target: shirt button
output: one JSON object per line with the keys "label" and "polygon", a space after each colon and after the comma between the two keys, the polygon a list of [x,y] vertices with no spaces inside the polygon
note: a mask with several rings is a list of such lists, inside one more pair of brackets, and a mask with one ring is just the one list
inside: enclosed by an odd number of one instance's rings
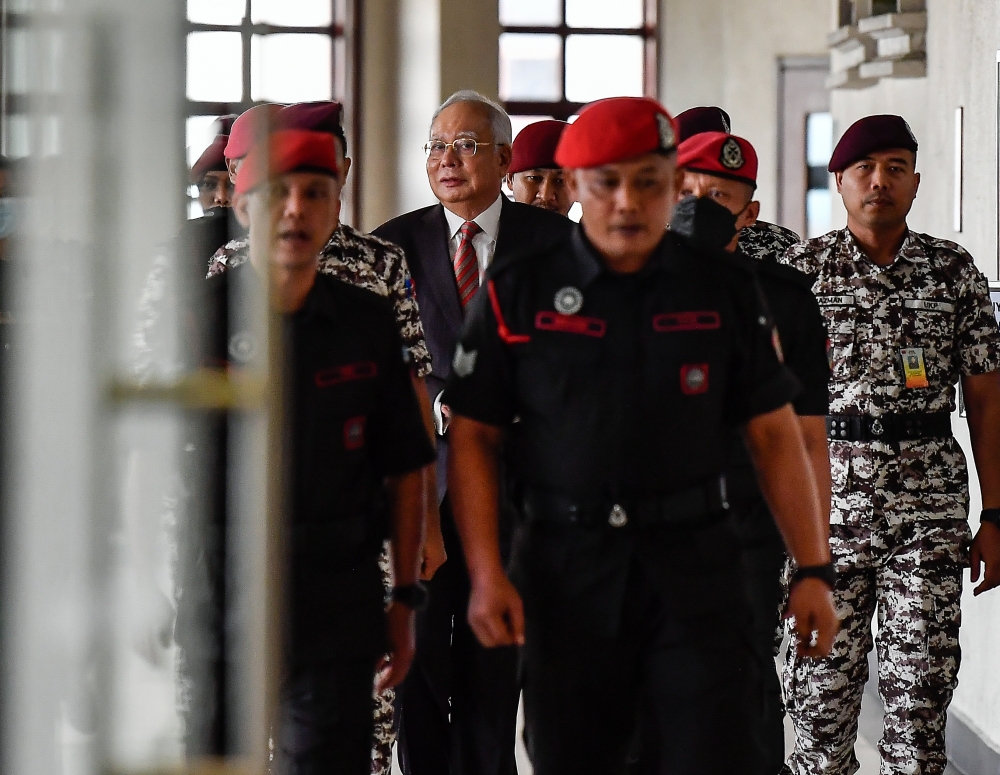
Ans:
{"label": "shirt button", "polygon": [[626,512],[620,505],[616,504],[611,510],[608,518],[608,522],[610,526],[617,528],[627,525],[628,519]]}

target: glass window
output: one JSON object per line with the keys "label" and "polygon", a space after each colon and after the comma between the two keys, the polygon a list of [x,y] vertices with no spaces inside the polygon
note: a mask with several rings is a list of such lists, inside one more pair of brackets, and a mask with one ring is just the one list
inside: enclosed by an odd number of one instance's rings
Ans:
{"label": "glass window", "polygon": [[655,94],[657,35],[656,4],[638,0],[500,0],[500,95],[511,115],[549,115],[565,120],[576,114],[586,102],[611,96],[640,96],[647,93]]}
{"label": "glass window", "polygon": [[562,0],[500,0],[499,5],[500,23],[506,26],[558,26],[562,20]]}
{"label": "glass window", "polygon": [[199,115],[197,116],[190,116],[186,119],[185,132],[185,138],[187,153],[187,163],[190,168],[215,138],[213,125],[218,117],[211,115]]}
{"label": "glass window", "polygon": [[500,96],[505,100],[554,101],[562,97],[562,38],[557,35],[548,35],[505,33],[500,36]]}
{"label": "glass window", "polygon": [[187,16],[190,22],[211,25],[222,25],[233,26],[238,25],[243,21],[246,5],[245,0],[187,0]]}
{"label": "glass window", "polygon": [[806,239],[819,236],[830,231],[832,218],[832,194],[829,187],[829,174],[827,169],[833,150],[833,124],[832,115],[828,112],[809,113],[806,120],[806,173],[808,182],[806,196]]}
{"label": "glass window", "polygon": [[569,35],[566,42],[566,98],[573,102],[587,102],[613,96],[643,96],[643,65],[644,41],[636,36],[588,35]]}
{"label": "glass window", "polygon": [[194,101],[239,103],[242,99],[243,90],[242,77],[242,37],[239,32],[214,31],[190,33],[187,38],[187,97]]}
{"label": "glass window", "polygon": [[631,29],[643,27],[644,22],[644,0],[615,0],[611,3],[606,0],[566,0],[566,22],[569,27],[612,28]]}
{"label": "glass window", "polygon": [[274,34],[262,36],[253,36],[251,48],[251,98],[255,101],[298,102],[330,99],[332,95],[332,43],[329,35],[309,34]]}
{"label": "glass window", "polygon": [[326,27],[332,24],[333,18],[333,7],[331,2],[317,2],[317,0],[252,0],[251,9],[251,18],[254,23],[261,23],[279,26],[310,27]]}

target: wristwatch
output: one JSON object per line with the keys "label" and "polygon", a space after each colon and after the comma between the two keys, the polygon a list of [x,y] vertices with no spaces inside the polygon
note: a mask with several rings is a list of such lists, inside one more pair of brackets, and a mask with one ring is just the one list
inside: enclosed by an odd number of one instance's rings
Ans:
{"label": "wristwatch", "polygon": [[791,581],[792,585],[806,578],[816,578],[827,584],[832,590],[835,584],[837,576],[836,572],[832,563],[828,563],[823,565],[801,567],[796,570],[792,577]]}
{"label": "wristwatch", "polygon": [[412,584],[394,587],[391,591],[390,599],[394,602],[404,605],[414,610],[422,610],[426,607],[429,596],[426,587],[419,581]]}
{"label": "wristwatch", "polygon": [[980,516],[980,522],[983,523],[988,522],[999,528],[1000,528],[1000,508],[983,509]]}

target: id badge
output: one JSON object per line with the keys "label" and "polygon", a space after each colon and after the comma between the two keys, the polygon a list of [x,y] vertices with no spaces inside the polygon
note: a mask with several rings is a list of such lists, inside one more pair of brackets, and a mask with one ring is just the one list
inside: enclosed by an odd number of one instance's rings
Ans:
{"label": "id badge", "polygon": [[914,348],[902,348],[900,352],[902,357],[906,388],[924,388],[929,387],[929,383],[927,379],[926,370],[923,352],[923,348],[918,347]]}

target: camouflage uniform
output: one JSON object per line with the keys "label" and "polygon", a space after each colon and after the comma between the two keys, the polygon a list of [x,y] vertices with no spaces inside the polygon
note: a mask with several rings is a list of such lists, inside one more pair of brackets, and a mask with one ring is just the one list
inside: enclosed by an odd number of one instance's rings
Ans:
{"label": "camouflage uniform", "polygon": [[738,249],[746,255],[752,258],[759,259],[771,258],[776,259],[783,255],[789,248],[800,241],[799,236],[794,232],[784,227],[758,220],[756,223],[741,230],[739,234]]}
{"label": "camouflage uniform", "polygon": [[[839,576],[833,596],[843,624],[828,658],[800,660],[790,647],[783,674],[787,707],[795,727],[796,747],[786,764],[792,773],[849,775],[859,768],[854,752],[862,692],[868,675],[867,654],[872,647],[871,618],[877,603],[880,627],[875,643],[879,661],[879,691],[885,707],[884,734],[879,744],[883,773],[941,773],[946,766],[945,747],[946,710],[958,679],[961,576],[970,540],[968,477],[964,454],[954,438],[929,438],[895,443],[830,441],[832,483],[831,548]],[[970,255],[957,244],[910,231],[891,266],[880,267],[869,260],[846,229],[797,244],[781,259],[815,278],[813,289],[827,320],[831,365],[830,414],[879,416],[894,413],[954,412],[956,382],[963,376],[1000,370],[1000,339],[984,276],[977,270]],[[922,347],[928,387],[907,389],[900,349]]]}
{"label": "camouflage uniform", "polygon": [[[389,242],[341,223],[321,252],[319,270],[353,285],[367,289],[392,300],[403,343],[408,349],[420,378],[431,372],[431,357],[425,341],[412,283],[402,250]],[[373,775],[389,775],[391,771],[392,749],[395,739],[393,708],[395,693],[392,689],[373,695],[375,726],[371,771]],[[210,258],[207,276],[212,276],[245,262],[249,256],[249,241],[244,238],[230,241]],[[387,592],[392,587],[391,566],[387,551],[383,551],[380,561]]]}

